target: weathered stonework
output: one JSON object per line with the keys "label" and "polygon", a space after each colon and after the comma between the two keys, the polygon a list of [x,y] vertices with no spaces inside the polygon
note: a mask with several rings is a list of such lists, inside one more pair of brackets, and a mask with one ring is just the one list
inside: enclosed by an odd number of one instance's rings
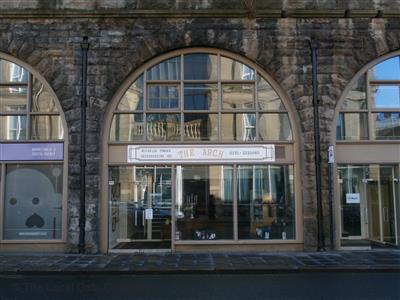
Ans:
{"label": "weathered stonework", "polygon": [[[0,18],[0,51],[11,55],[29,64],[44,77],[55,91],[63,109],[68,126],[69,155],[68,199],[68,242],[70,251],[77,251],[79,231],[79,178],[81,67],[81,43],[84,36],[88,37],[90,45],[88,55],[88,106],[87,149],[88,153],[87,170],[86,243],[88,252],[98,252],[99,236],[100,158],[101,126],[109,103],[125,78],[147,61],[171,50],[196,46],[219,48],[239,54],[253,61],[274,78],[285,92],[296,111],[300,136],[301,162],[302,178],[301,185],[304,222],[304,241],[306,249],[315,249],[317,239],[312,95],[310,51],[308,41],[313,38],[318,44],[318,77],[320,101],[321,148],[323,161],[322,172],[327,175],[326,151],[333,135],[331,131],[336,105],[345,87],[352,78],[364,65],[382,55],[400,49],[400,19],[396,18],[238,18],[184,17],[136,18],[94,17],[88,18],[37,17],[20,18],[13,16]],[[138,9],[177,8],[200,9],[224,8],[217,5],[218,1],[155,1],[151,7],[146,6],[149,1],[86,1],[60,0],[53,6],[48,3],[55,1],[21,1],[0,4],[1,8],[10,10],[71,9],[117,9],[123,7]],[[263,8],[359,8],[369,7],[373,9],[398,7],[400,1],[371,1],[369,6],[359,1],[315,1],[269,1],[265,1]],[[328,221],[327,196],[327,178],[323,175],[324,218]],[[238,7],[242,1],[227,1],[232,8]],[[328,226],[325,223],[325,237],[329,237]]]}

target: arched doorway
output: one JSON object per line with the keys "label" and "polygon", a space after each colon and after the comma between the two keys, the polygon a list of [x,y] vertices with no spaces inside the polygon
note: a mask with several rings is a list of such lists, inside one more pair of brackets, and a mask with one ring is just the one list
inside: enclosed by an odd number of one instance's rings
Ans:
{"label": "arched doorway", "polygon": [[336,123],[336,196],[338,244],[342,247],[359,247],[368,248],[375,246],[389,245],[394,246],[399,245],[399,190],[400,134],[400,53],[392,53],[369,64],[358,73],[348,86],[337,108]]}
{"label": "arched doorway", "polygon": [[5,251],[42,250],[56,250],[61,251],[65,249],[66,236],[67,158],[66,152],[67,142],[65,137],[66,123],[58,99],[50,87],[42,77],[29,66],[11,56],[0,53],[0,201],[1,205],[0,218],[0,249]]}
{"label": "arched doorway", "polygon": [[248,60],[224,51],[198,48],[172,52],[153,60],[132,75],[115,96],[106,119],[103,135],[103,151],[105,155],[103,170],[103,204],[102,211],[107,211],[107,219],[103,218],[103,239],[108,242],[102,248],[111,251],[154,249],[182,250],[255,249],[302,249],[301,205],[299,201],[297,133],[293,113],[279,88],[269,76]]}

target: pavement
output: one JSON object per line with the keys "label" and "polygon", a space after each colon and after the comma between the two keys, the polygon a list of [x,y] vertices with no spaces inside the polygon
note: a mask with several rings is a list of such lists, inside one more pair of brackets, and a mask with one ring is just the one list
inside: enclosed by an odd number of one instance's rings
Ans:
{"label": "pavement", "polygon": [[73,254],[25,253],[0,253],[0,275],[19,274],[161,274],[178,274],[185,273],[190,274],[209,273],[233,274],[262,273],[318,272],[400,272],[400,249],[385,250],[341,251],[311,252],[280,252],[244,253],[144,253],[118,254],[87,254],[81,255]]}

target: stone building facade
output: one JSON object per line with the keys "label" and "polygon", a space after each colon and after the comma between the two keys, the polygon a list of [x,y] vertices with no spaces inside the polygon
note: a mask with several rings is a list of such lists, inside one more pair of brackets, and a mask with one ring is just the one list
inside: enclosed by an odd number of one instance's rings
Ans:
{"label": "stone building facade", "polygon": [[[85,249],[91,253],[108,250],[101,231],[100,218],[106,218],[100,204],[104,190],[101,176],[104,157],[103,135],[109,128],[105,117],[117,92],[130,75],[150,61],[171,51],[194,48],[210,48],[228,52],[250,61],[273,79],[283,92],[293,110],[299,137],[298,141],[300,177],[297,183],[301,193],[297,196],[302,211],[301,228],[303,237],[302,242],[304,250],[316,249],[318,235],[313,111],[312,92],[312,65],[309,41],[313,40],[317,45],[318,81],[322,169],[322,199],[325,243],[330,246],[327,148],[335,142],[338,104],[350,82],[362,68],[381,57],[400,50],[400,1],[318,1],[314,0],[282,1],[227,1],[195,0],[191,1],[167,0],[141,1],[137,0],[49,1],[18,1],[0,1],[0,52],[15,59],[16,64],[23,63],[47,82],[56,95],[65,118],[68,161],[66,224],[66,242],[64,251],[77,252],[79,239],[80,171],[81,85],[82,77],[81,42],[88,36],[87,99],[88,103],[87,126],[86,202]],[[337,241],[340,218],[334,213],[334,236]],[[0,249],[13,249],[11,244],[1,244]]]}

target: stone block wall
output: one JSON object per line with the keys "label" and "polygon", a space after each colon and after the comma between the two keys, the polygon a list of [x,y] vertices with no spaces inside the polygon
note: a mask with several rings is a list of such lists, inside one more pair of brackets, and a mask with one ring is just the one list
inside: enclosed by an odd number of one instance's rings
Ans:
{"label": "stone block wall", "polygon": [[[88,37],[90,43],[88,57],[88,112],[87,145],[88,155],[87,174],[86,241],[87,251],[94,253],[99,251],[98,219],[100,191],[101,127],[105,113],[112,98],[126,77],[148,60],[166,52],[185,47],[210,47],[222,49],[243,55],[257,64],[277,81],[285,92],[296,111],[300,136],[302,181],[301,182],[304,223],[304,240],[306,249],[315,249],[317,241],[313,118],[310,50],[308,42],[311,38],[318,44],[318,79],[321,104],[320,113],[321,138],[322,172],[327,175],[326,151],[333,133],[331,131],[335,108],[344,89],[355,73],[367,63],[382,55],[400,49],[400,18],[288,18],[206,17],[182,17],[178,15],[165,17],[121,17],[101,15],[75,17],[61,16],[40,16],[27,14],[23,16],[16,14],[9,15],[5,14],[0,19],[0,51],[11,55],[29,64],[47,80],[57,95],[63,109],[68,126],[69,153],[68,202],[68,235],[69,251],[77,251],[78,238],[79,200],[80,99],[81,93],[81,53],[80,44],[84,36]],[[68,0],[55,1],[57,6],[48,6],[51,1],[20,1],[1,2],[0,7],[14,10],[35,9],[81,8],[80,1]],[[92,1],[104,8],[117,8],[126,6],[145,8],[146,1],[133,0],[109,1]],[[218,1],[177,1],[155,1],[155,7],[170,7],[170,2],[181,5],[188,2],[194,7],[212,5]],[[333,5],[331,1],[288,1],[281,2],[288,7],[303,7],[304,3],[308,5]],[[325,220],[328,221],[327,177],[323,175],[323,195]],[[375,10],[377,3],[387,6],[397,1],[370,1]],[[348,1],[332,1],[341,6]],[[329,236],[327,223],[325,237]],[[362,1],[349,1],[354,5]],[[271,1],[271,6],[276,5],[277,1]]]}

